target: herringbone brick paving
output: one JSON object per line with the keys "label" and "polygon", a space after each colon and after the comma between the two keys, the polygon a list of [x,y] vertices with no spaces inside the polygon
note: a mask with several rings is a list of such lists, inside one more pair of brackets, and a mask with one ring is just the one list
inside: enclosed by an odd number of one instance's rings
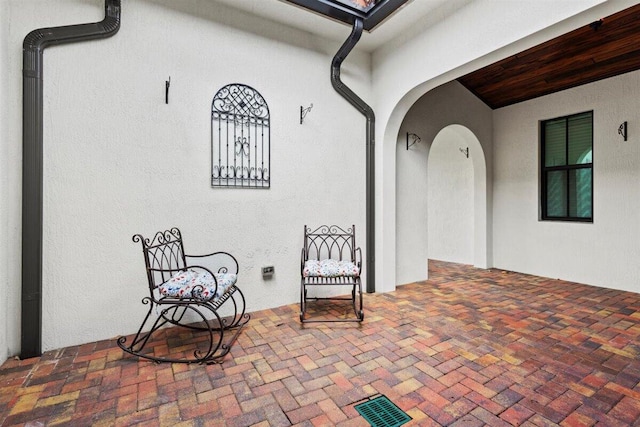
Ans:
{"label": "herringbone brick paving", "polygon": [[[256,312],[221,365],[154,364],[125,355],[111,340],[46,352],[42,357],[22,361],[8,360],[0,369],[0,424],[38,426],[251,426],[368,426],[353,405],[372,395],[384,394],[414,419],[407,425],[446,426],[640,426],[640,295],[533,276],[430,261],[430,280],[398,287],[393,293],[365,295],[365,321],[361,324],[299,324],[297,304]],[[167,331],[166,340],[171,339],[175,329]],[[250,299],[249,284],[242,287]]]}

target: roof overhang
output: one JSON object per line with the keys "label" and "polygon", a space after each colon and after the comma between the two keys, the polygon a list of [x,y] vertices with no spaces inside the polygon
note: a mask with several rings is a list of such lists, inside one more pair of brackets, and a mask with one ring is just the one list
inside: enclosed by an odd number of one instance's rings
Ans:
{"label": "roof overhang", "polygon": [[463,76],[457,80],[492,109],[500,108],[546,95],[640,69],[640,3],[577,29]]}

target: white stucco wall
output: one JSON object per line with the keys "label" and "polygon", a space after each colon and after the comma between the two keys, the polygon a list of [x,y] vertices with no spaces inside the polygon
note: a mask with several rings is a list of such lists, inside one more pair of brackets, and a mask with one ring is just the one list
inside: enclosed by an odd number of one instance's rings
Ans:
{"label": "white stucco wall", "polygon": [[[0,365],[6,360],[9,352],[7,327],[9,319],[9,298],[10,292],[8,282],[9,275],[7,271],[8,251],[7,239],[2,238],[0,242],[0,326],[0,361]],[[9,144],[8,135],[6,131],[7,125],[7,108],[0,108],[0,236],[8,236],[8,184],[7,180],[9,163],[7,152]],[[0,56],[5,59],[7,55],[8,15],[9,0],[0,0]],[[6,76],[8,72],[8,61],[2,60],[0,64],[0,99],[6,99]]]}
{"label": "white stucco wall", "polygon": [[[163,227],[180,226],[190,253],[227,249],[238,256],[241,266],[241,285],[247,295],[250,311],[297,301],[302,225],[332,222],[356,225],[364,238],[364,118],[330,88],[329,64],[338,44],[203,0],[124,0],[122,29],[114,38],[50,48],[45,51],[45,229],[43,346],[45,350],[134,332],[143,314],[144,274],[140,249],[129,240],[133,233],[150,234]],[[416,249],[396,242],[397,197],[396,148],[405,134],[403,120],[427,141],[451,123],[465,124],[477,137],[484,150],[487,200],[492,200],[492,166],[504,158],[494,154],[493,136],[488,138],[472,124],[445,113],[435,114],[441,121],[424,121],[424,110],[410,108],[422,95],[470,71],[634,4],[634,0],[558,0],[551,9],[548,2],[477,0],[421,33],[420,25],[372,55],[352,53],[343,66],[342,79],[375,108],[377,116],[376,173],[376,291],[387,291],[396,288],[396,248]],[[0,173],[0,230],[6,238],[0,248],[0,288],[8,298],[0,303],[7,320],[0,338],[0,354],[18,354],[20,331],[21,119],[21,47],[25,34],[36,28],[98,21],[103,18],[103,0],[0,0],[9,16],[0,21],[6,45],[0,67],[0,93],[6,106],[0,114]],[[265,191],[210,189],[210,99],[220,87],[233,82],[245,83],[260,91],[270,105],[272,120],[272,189]],[[479,243],[495,249],[504,268],[530,267],[526,252],[511,260],[504,256],[505,235],[492,245],[491,209],[505,206],[502,198],[486,206],[487,241]],[[596,178],[596,191],[635,177],[626,152],[602,165],[623,170]],[[622,226],[609,221],[599,225],[601,204],[596,192],[595,207],[597,237],[616,235]],[[614,194],[602,200],[634,209],[636,199]],[[628,238],[621,247],[610,237],[602,248],[616,254],[632,246]],[[260,276],[260,266],[275,265],[275,279],[264,282]],[[315,105],[302,126],[298,124],[299,106]],[[547,226],[565,235],[585,224]],[[513,185],[509,172],[501,166],[498,185]],[[171,75],[170,105],[164,105],[164,82]],[[464,114],[454,95],[443,94],[456,113]],[[515,226],[498,213],[503,234]],[[558,273],[582,268],[569,262]],[[628,265],[619,274],[632,281]],[[424,264],[415,263],[420,275],[426,274]],[[585,258],[592,262],[597,255],[589,252]],[[486,265],[497,264],[487,254]],[[627,120],[616,115],[610,122]],[[502,196],[515,194],[501,188]],[[511,132],[501,129],[500,139]]]}
{"label": "white stucco wall", "polygon": [[473,264],[474,260],[474,180],[473,159],[467,157],[460,149],[466,150],[468,147],[464,139],[451,127],[446,127],[438,133],[431,146],[427,168],[428,180],[427,202],[428,206],[428,255],[430,259],[434,259],[465,264]]}
{"label": "white stucco wall", "polygon": [[[397,247],[395,252],[397,271],[395,279],[398,284],[404,284],[424,280],[428,277],[428,242],[427,217],[428,205],[427,201],[428,177],[427,165],[431,140],[423,139],[422,126],[410,121],[404,125],[396,147],[396,154],[399,164],[397,169],[396,184],[397,209],[396,216],[398,220],[396,224]],[[407,150],[406,136],[407,132],[415,134],[421,138],[421,142],[414,144]]]}
{"label": "white stucco wall", "polygon": [[[635,1],[572,0],[556,1],[549,8],[549,2],[536,0],[512,1],[479,0],[471,3],[422,32],[416,33],[421,28],[419,24],[395,41],[374,52],[372,82],[375,89],[375,105],[377,117],[376,174],[377,195],[376,200],[376,265],[377,291],[396,289],[396,211],[396,146],[403,119],[416,100],[432,89],[474,70],[598,19],[633,5]],[[492,160],[488,154],[488,166]],[[487,191],[491,193],[490,183]]]}
{"label": "white stucco wall", "polygon": [[[640,71],[630,73],[494,111],[494,136],[494,262],[496,267],[550,277],[613,288],[640,292],[640,223],[637,216],[640,210],[640,137],[637,130],[640,126]],[[594,204],[593,223],[572,223],[548,221],[539,221],[539,120],[567,115],[593,109],[594,125],[593,156]],[[617,133],[618,125],[628,120],[629,136],[627,143]]]}
{"label": "white stucco wall", "polygon": [[[329,64],[339,45],[208,1],[128,0],[122,3],[122,27],[116,36],[102,40],[48,48],[44,55],[44,149],[44,277],[43,350],[134,333],[147,309],[140,302],[147,292],[141,250],[130,238],[135,232],[147,235],[171,226],[181,227],[189,254],[226,250],[236,255],[241,267],[239,283],[247,299],[249,312],[299,301],[299,264],[303,224],[338,223],[364,229],[365,119],[330,87]],[[211,189],[210,184],[210,114],[213,95],[224,85],[237,82],[252,86],[264,96],[271,111],[271,190]],[[34,28],[98,21],[103,18],[104,1],[12,1],[8,59],[12,65],[9,79],[9,164],[20,165],[21,43],[25,35]],[[342,79],[365,99],[371,98],[369,55],[353,52],[343,66]],[[19,206],[20,168],[16,165],[9,170],[10,204]],[[19,259],[9,259],[12,288],[19,287]],[[275,278],[264,282],[259,267],[275,265]],[[8,330],[19,328],[19,312],[9,312]],[[314,103],[302,126],[299,122],[299,108]],[[19,211],[10,211],[9,229],[19,226]],[[164,102],[165,80],[171,76],[170,104]],[[20,235],[10,232],[10,246],[18,248]],[[12,336],[8,343],[13,353],[18,352],[19,341]]]}
{"label": "white stucco wall", "polygon": [[[469,160],[473,165],[473,244],[472,257],[469,263],[484,268],[491,265],[491,185],[492,133],[492,110],[457,82],[453,81],[432,90],[420,98],[407,113],[402,124],[395,153],[397,162],[395,169],[397,189],[395,203],[397,221],[395,225],[396,235],[395,259],[397,264],[395,283],[400,284],[427,279],[427,260],[430,254],[430,244],[441,245],[434,236],[428,235],[428,225],[433,220],[427,216],[429,211],[428,192],[432,186],[428,179],[431,175],[427,168],[431,163],[429,149],[442,130],[447,128],[471,151]],[[406,150],[406,132],[417,133],[423,142]],[[440,189],[440,197],[447,197],[452,190],[448,187]],[[466,255],[459,254],[447,261],[467,259]]]}

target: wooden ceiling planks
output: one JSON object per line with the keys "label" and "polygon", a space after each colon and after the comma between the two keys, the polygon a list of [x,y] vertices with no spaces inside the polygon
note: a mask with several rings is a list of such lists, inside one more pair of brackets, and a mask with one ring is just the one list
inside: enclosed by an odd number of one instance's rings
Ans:
{"label": "wooden ceiling planks", "polygon": [[600,24],[592,23],[468,74],[458,79],[460,83],[493,109],[499,108],[545,95],[640,69],[640,4],[603,19]]}

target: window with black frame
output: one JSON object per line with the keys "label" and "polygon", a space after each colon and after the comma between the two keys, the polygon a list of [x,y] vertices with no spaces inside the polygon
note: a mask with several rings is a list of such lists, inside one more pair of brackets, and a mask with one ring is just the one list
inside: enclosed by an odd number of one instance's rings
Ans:
{"label": "window with black frame", "polygon": [[541,121],[541,190],[542,220],[578,221],[593,222],[593,110],[568,116]]}

